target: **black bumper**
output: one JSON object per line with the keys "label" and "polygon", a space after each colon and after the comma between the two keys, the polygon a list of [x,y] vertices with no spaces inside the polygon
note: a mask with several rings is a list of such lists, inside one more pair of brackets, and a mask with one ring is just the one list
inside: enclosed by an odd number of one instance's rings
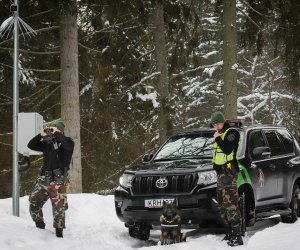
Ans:
{"label": "black bumper", "polygon": [[182,224],[201,224],[202,222],[213,221],[220,223],[219,210],[216,198],[216,185],[210,185],[212,186],[196,189],[195,188],[192,194],[183,194],[179,195],[175,194],[168,194],[136,196],[132,196],[129,191],[119,186],[115,191],[115,205],[116,213],[119,219],[127,224],[132,224],[137,222],[141,222],[154,225],[158,225],[161,214],[161,208],[146,208],[143,202],[147,199],[163,199],[174,198],[177,200],[178,208],[182,220]]}

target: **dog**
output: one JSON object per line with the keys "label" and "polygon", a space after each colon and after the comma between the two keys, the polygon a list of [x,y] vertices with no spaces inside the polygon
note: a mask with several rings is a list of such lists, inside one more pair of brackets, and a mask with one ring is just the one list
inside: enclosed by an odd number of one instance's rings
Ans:
{"label": "dog", "polygon": [[186,237],[185,233],[181,233],[181,218],[178,212],[177,207],[175,203],[168,203],[164,201],[163,204],[162,211],[162,215],[160,216],[161,228],[161,232],[160,239],[161,245],[166,245],[174,243],[184,242],[186,241]]}

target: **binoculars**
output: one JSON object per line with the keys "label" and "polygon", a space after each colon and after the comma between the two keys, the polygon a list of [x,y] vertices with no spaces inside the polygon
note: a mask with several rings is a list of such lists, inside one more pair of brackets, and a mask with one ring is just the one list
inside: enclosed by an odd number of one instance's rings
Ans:
{"label": "binoculars", "polygon": [[46,127],[45,129],[44,127],[44,131],[46,134],[53,133],[54,132],[53,128]]}
{"label": "binoculars", "polygon": [[53,132],[54,132],[53,128],[47,127],[46,126],[43,130],[45,134],[43,138],[44,141],[48,143],[48,144],[53,143],[53,135],[54,137]]}

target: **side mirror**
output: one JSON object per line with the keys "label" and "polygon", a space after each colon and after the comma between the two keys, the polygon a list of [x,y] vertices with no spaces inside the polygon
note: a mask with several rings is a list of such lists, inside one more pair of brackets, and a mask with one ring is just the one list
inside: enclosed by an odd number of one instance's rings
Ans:
{"label": "side mirror", "polygon": [[255,159],[266,159],[270,158],[271,152],[270,153],[270,148],[268,147],[256,147],[255,149],[254,147],[252,154]]}
{"label": "side mirror", "polygon": [[150,159],[152,159],[154,155],[152,154],[145,154],[143,157],[143,162],[148,162],[152,160]]}
{"label": "side mirror", "polygon": [[18,162],[18,171],[21,172],[28,170],[30,167],[30,161],[29,156],[25,156],[25,154],[23,160]]}

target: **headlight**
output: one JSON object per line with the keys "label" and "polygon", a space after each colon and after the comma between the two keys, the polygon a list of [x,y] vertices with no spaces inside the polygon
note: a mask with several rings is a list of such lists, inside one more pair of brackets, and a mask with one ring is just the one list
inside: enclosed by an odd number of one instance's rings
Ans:
{"label": "headlight", "polygon": [[120,177],[119,181],[120,185],[126,188],[127,188],[131,187],[131,183],[134,176],[135,175],[129,174],[124,174]]}
{"label": "headlight", "polygon": [[198,183],[196,184],[201,184],[206,185],[211,184],[217,182],[217,175],[215,171],[209,171],[205,172],[198,172],[198,178],[199,176]]}

